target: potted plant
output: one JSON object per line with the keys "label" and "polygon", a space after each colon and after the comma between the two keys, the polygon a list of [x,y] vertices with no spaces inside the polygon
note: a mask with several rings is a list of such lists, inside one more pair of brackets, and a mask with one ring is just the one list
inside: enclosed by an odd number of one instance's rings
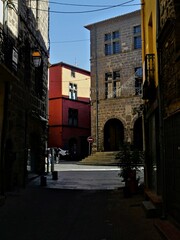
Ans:
{"label": "potted plant", "polygon": [[125,196],[128,197],[137,192],[138,188],[139,178],[137,178],[137,172],[139,169],[143,164],[143,158],[144,160],[143,152],[138,150],[134,146],[129,143],[124,143],[124,144],[119,152],[116,156],[116,160],[117,158],[119,161],[120,172],[119,176],[122,177],[124,182],[125,182],[124,193]]}

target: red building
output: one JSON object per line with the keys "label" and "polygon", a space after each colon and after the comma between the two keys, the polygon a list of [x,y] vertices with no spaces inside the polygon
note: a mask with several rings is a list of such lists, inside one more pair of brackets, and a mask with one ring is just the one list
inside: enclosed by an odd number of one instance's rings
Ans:
{"label": "red building", "polygon": [[48,147],[58,147],[69,150],[72,155],[77,159],[81,159],[88,155],[88,146],[87,137],[90,136],[90,130],[91,126],[90,119],[90,72],[68,64],[61,62],[56,64],[51,65],[49,72],[49,136]]}

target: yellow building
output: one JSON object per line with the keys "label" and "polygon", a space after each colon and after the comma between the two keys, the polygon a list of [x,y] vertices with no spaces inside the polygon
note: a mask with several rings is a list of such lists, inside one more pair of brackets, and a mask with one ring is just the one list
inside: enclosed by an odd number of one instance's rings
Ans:
{"label": "yellow building", "polygon": [[180,223],[180,168],[179,159],[180,149],[179,145],[180,139],[180,59],[179,55],[180,44],[179,29],[180,25],[179,0],[150,0],[142,0],[141,15],[142,13],[142,49],[143,71],[143,88],[144,110],[144,137],[146,161],[145,162],[145,192],[154,202],[161,203],[162,198],[162,216],[168,216],[176,222]]}
{"label": "yellow building", "polygon": [[141,22],[142,30],[142,50],[143,72],[143,88],[144,110],[144,141],[146,157],[145,166],[145,186],[148,193],[150,192],[157,196],[161,198],[162,191],[161,178],[161,172],[160,174],[161,164],[160,159],[159,130],[160,126],[159,121],[159,111],[158,88],[158,64],[157,45],[156,41],[157,37],[157,15],[156,0],[146,1],[147,0],[142,0],[141,13],[142,24]]}

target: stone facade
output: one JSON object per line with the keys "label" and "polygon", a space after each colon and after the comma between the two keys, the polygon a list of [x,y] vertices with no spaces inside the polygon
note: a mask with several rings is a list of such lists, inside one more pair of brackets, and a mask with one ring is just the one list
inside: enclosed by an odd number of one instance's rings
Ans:
{"label": "stone facade", "polygon": [[[91,48],[91,99],[92,103],[91,114],[91,132],[92,136],[95,140],[93,147],[93,151],[119,150],[123,142],[127,142],[134,143],[134,125],[139,116],[138,111],[137,111],[142,103],[141,86],[139,86],[138,93],[135,85],[137,73],[135,69],[141,69],[142,65],[141,50],[141,46],[135,47],[134,39],[136,33],[135,29],[141,25],[140,11],[136,11],[131,13],[86,26],[89,31],[90,29]],[[112,48],[115,54],[106,52],[106,48],[112,43]],[[117,49],[113,49],[115,45],[117,45]],[[138,76],[140,77],[139,81],[141,81],[142,76]],[[110,35],[112,39],[108,39]],[[117,127],[113,127],[114,123]]]}
{"label": "stone facade", "polygon": [[164,188],[163,195],[165,204],[164,209],[165,213],[175,220],[176,222],[180,223],[180,177],[179,179],[180,173],[179,155],[180,149],[179,145],[180,141],[180,31],[179,33],[180,25],[180,6],[178,0],[174,0],[169,1],[161,0],[159,5],[160,15],[159,24],[160,22],[159,30],[158,45],[158,49],[160,53],[159,58],[159,80],[160,92],[161,114],[162,112],[161,118],[163,130],[163,138],[161,139],[163,148],[163,173],[165,177],[163,178]]}
{"label": "stone facade", "polygon": [[180,34],[178,30],[180,26],[179,20],[180,18],[179,9],[178,5],[176,8],[176,3],[173,4],[173,1],[167,1],[163,0],[165,1],[160,1],[160,32],[159,41],[161,53],[161,58],[160,73],[163,84],[161,85],[163,86],[162,90],[164,107],[164,111],[163,113],[165,118],[171,115],[178,110],[180,106],[179,101],[180,103],[180,80],[179,82],[180,70],[179,51],[180,45]]}
{"label": "stone facade", "polygon": [[[33,6],[28,5],[28,2],[22,1],[15,2],[4,1],[4,21],[0,31],[0,71],[1,81],[0,86],[3,90],[0,94],[1,105],[0,105],[2,114],[0,119],[1,135],[0,182],[1,192],[11,190],[15,187],[19,187],[26,184],[27,172],[32,172],[41,174],[44,170],[44,157],[47,138],[47,94],[48,72],[48,2],[44,3],[35,4],[34,8],[44,8],[46,11],[41,12],[33,10]],[[39,50],[42,58],[40,67],[36,68],[33,64],[32,57],[32,53],[35,49]]]}

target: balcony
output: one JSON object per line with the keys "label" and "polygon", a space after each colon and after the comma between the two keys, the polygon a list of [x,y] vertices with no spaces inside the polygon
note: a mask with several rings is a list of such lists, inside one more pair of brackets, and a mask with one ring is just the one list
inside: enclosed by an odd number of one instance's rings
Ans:
{"label": "balcony", "polygon": [[153,54],[147,54],[145,58],[145,80],[143,86],[143,97],[141,97],[145,100],[147,100],[151,101],[155,99],[156,94],[155,77],[155,55]]}

